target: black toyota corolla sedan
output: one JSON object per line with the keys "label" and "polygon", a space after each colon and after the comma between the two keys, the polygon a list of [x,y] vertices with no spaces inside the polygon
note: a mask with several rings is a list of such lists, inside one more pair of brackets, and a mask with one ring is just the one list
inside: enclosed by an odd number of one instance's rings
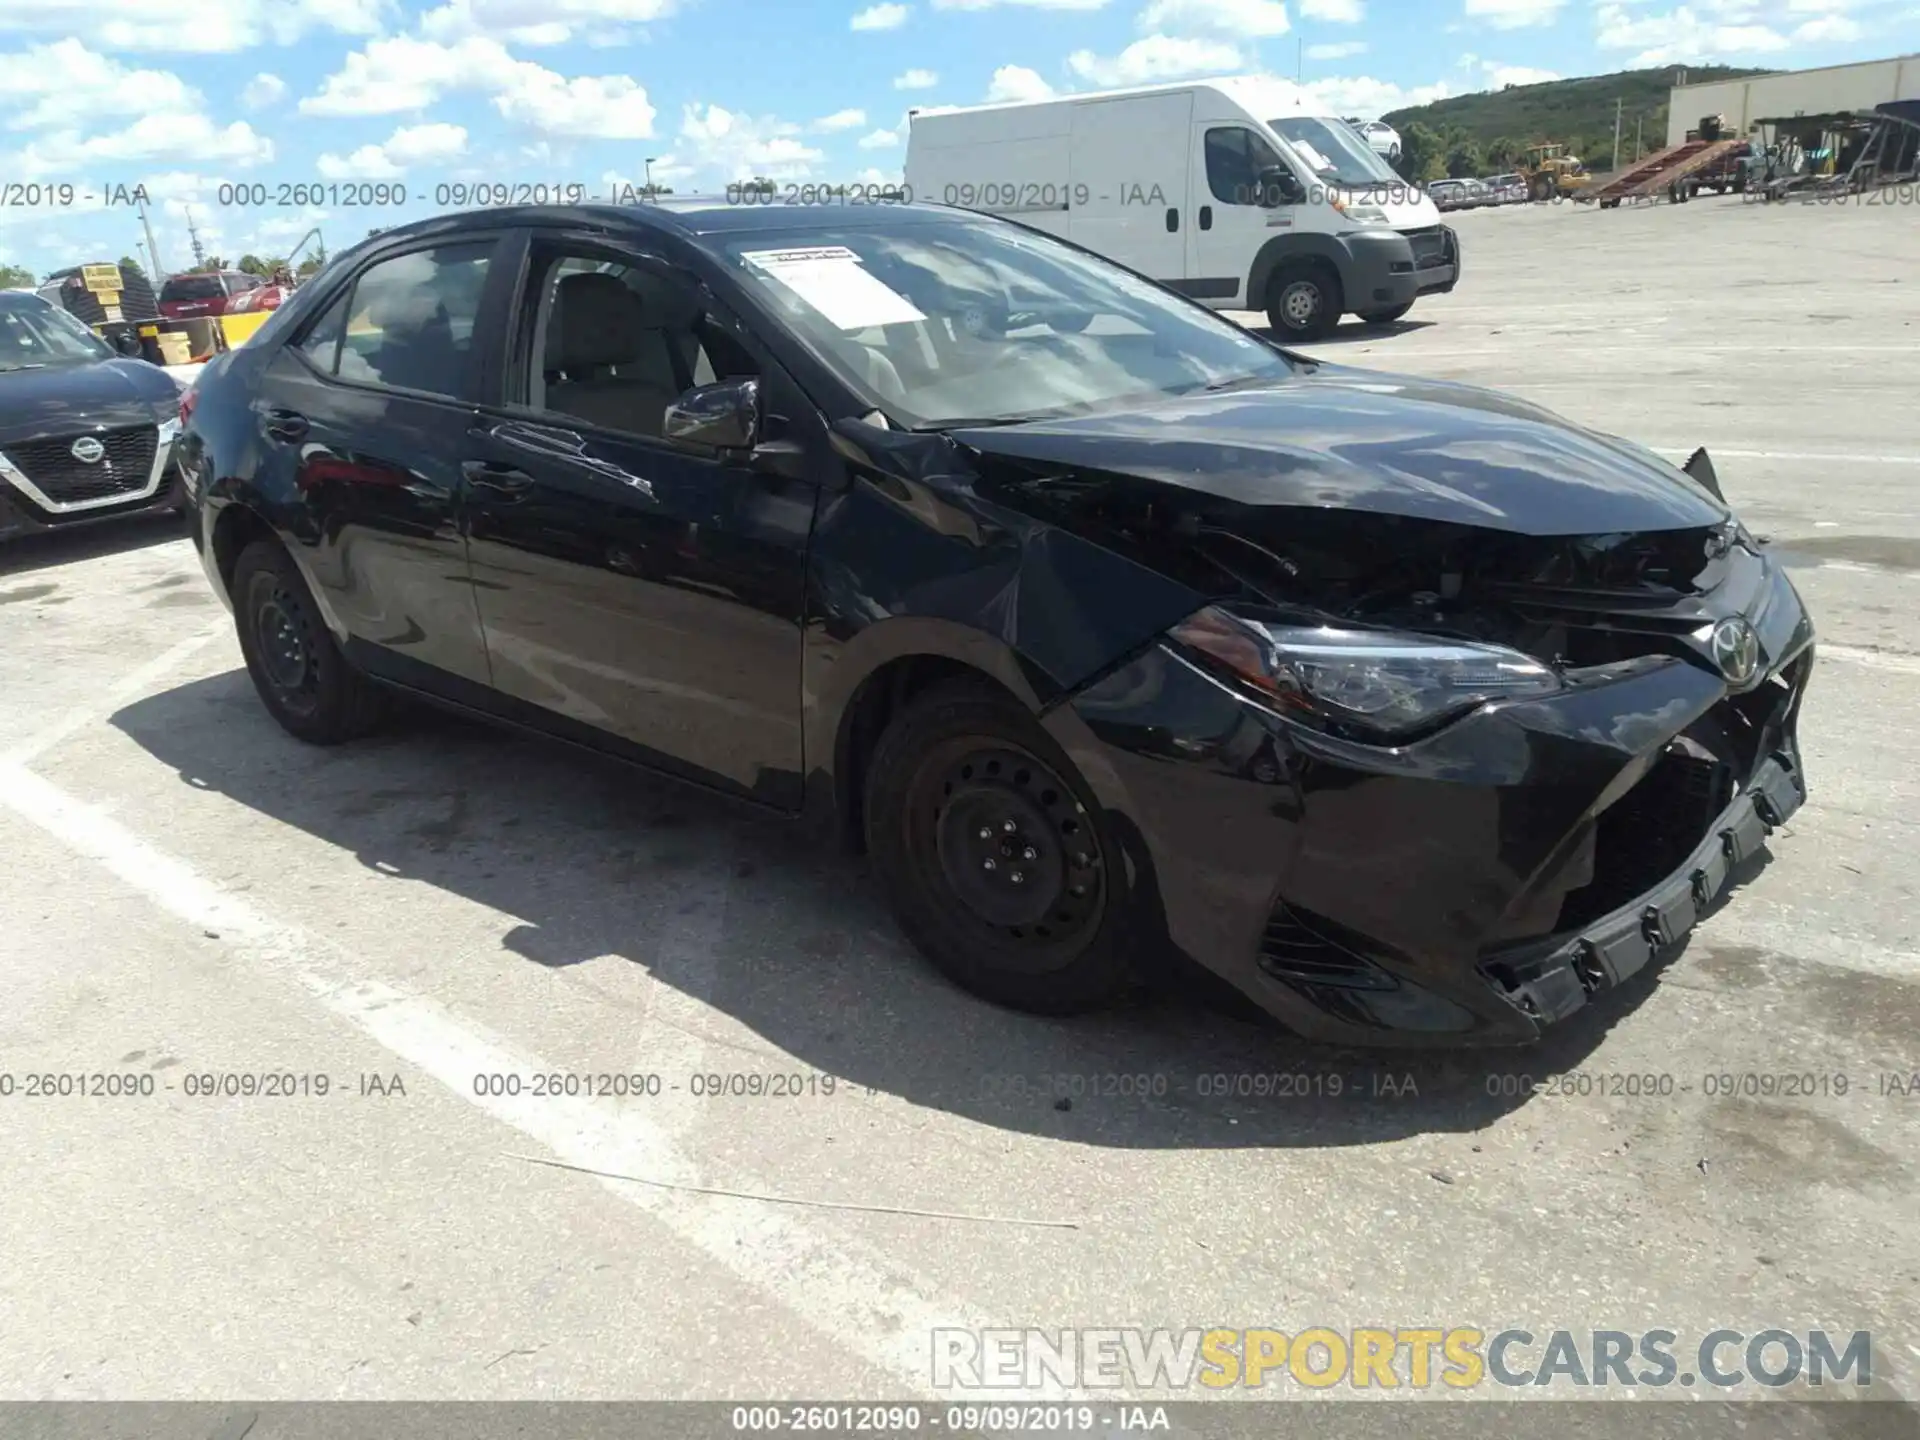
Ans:
{"label": "black toyota corolla sedan", "polygon": [[341,257],[199,381],[182,442],[206,573],[233,610],[247,666],[267,709],[297,738],[327,744],[368,732],[399,690],[591,747],[788,816],[827,818],[870,856],[904,931],[948,976],[993,1001],[1054,1014],[1099,1005],[1164,957],[1184,952],[1305,1035],[1358,1044],[1524,1042],[1637,971],[1693,924],[1804,795],[1795,724],[1812,663],[1812,626],[1783,569],[1730,513],[1704,455],[1687,468],[1485,390],[1330,365],[1287,351],[1085,251],[1005,221],[937,207],[683,203],[466,213],[387,231]]}
{"label": "black toyota corolla sedan", "polygon": [[168,467],[179,422],[180,389],[165,370],[144,360],[121,356],[73,316],[33,293],[0,291],[0,542],[22,534],[178,505],[181,494]]}

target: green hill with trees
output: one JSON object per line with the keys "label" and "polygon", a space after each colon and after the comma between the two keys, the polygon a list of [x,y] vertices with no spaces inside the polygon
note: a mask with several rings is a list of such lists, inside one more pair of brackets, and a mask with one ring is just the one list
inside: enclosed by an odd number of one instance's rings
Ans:
{"label": "green hill with trees", "polygon": [[[1402,173],[1415,181],[1480,176],[1512,169],[1530,143],[1563,143],[1595,172],[1607,171],[1612,165],[1616,104],[1621,108],[1621,165],[1632,163],[1638,132],[1642,154],[1665,147],[1670,93],[1683,67],[1665,67],[1507,87],[1498,90],[1451,97],[1425,105],[1400,109],[1380,117],[1403,137]],[[1683,69],[1688,84],[1771,73],[1760,69],[1720,66],[1688,66]],[[1699,118],[1688,116],[1689,128]]]}

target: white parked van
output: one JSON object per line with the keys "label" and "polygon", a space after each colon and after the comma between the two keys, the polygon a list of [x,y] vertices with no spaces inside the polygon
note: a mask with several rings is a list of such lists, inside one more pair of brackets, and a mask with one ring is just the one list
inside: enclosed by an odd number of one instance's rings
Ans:
{"label": "white parked van", "polygon": [[1263,310],[1282,339],[1311,339],[1328,334],[1346,312],[1380,324],[1399,319],[1421,294],[1451,291],[1460,273],[1458,242],[1422,189],[1402,180],[1351,125],[1290,83],[1266,77],[1236,77],[961,109],[913,113],[904,178],[912,199],[990,212],[1073,241],[1215,308]]}

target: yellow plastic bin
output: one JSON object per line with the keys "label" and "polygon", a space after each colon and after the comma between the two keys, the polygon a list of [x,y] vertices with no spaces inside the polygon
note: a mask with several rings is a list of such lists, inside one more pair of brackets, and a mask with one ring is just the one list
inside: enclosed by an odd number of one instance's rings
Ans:
{"label": "yellow plastic bin", "polygon": [[191,363],[193,357],[189,340],[186,335],[178,333],[162,333],[155,337],[163,358],[163,364],[170,366],[185,365]]}

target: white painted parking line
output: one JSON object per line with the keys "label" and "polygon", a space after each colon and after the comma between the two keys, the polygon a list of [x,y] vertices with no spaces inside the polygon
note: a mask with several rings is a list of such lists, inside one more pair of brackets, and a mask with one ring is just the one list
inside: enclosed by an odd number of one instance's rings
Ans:
{"label": "white painted parking line", "polygon": [[[758,1201],[664,1190],[611,1177],[626,1173],[688,1186],[704,1182],[698,1167],[663,1127],[635,1109],[574,1097],[476,1096],[474,1076],[492,1073],[532,1074],[559,1070],[438,1005],[375,979],[355,976],[331,943],[278,920],[15,761],[0,761],[0,806],[48,834],[188,926],[210,933],[237,959],[257,971],[298,985],[385,1050],[569,1166],[601,1173],[596,1181],[847,1349],[895,1378],[911,1393],[934,1398],[930,1378],[932,1336],[939,1328],[992,1326],[992,1320],[937,1300],[907,1266],[845,1232],[824,1228],[792,1210]],[[1084,1398],[1049,1384],[1023,1394],[1026,1399],[1056,1400]],[[502,1152],[499,1165],[523,1164]],[[869,1192],[846,1199],[878,1200]],[[1024,1398],[1011,1390],[995,1399]]]}
{"label": "white painted parking line", "polygon": [[[1723,449],[1709,443],[1705,446],[1714,458],[1727,458],[1846,464],[1920,465],[1920,453],[1882,455],[1830,452],[1799,452],[1764,450]],[[1660,454],[1689,457],[1700,444],[1690,446],[1655,445],[1647,447]]]}
{"label": "white painted parking line", "polygon": [[1896,651],[1885,651],[1838,645],[1821,644],[1818,648],[1819,658],[1836,660],[1897,673],[1920,675],[1920,656]]}
{"label": "white painted parking line", "polygon": [[24,741],[0,755],[0,764],[25,765],[107,717],[121,706],[146,694],[159,680],[164,679],[205,646],[230,629],[231,622],[224,619],[209,623],[204,629],[127,674],[94,704],[72,708],[62,719],[34,733]]}

